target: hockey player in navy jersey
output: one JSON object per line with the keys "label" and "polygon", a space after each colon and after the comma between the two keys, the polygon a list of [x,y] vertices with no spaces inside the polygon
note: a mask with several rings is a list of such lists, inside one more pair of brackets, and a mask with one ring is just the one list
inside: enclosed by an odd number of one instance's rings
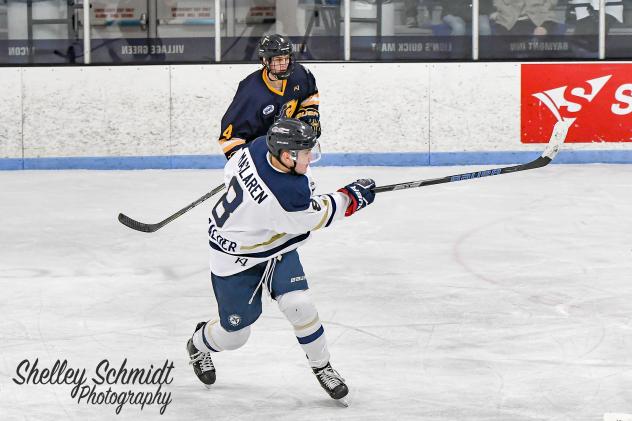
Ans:
{"label": "hockey player in navy jersey", "polygon": [[335,221],[351,215],[373,203],[375,182],[369,179],[358,180],[330,194],[315,195],[309,165],[321,156],[316,134],[310,125],[298,119],[281,119],[273,124],[266,135],[256,139],[234,154],[224,169],[224,180],[227,190],[212,209],[209,225],[210,260],[214,293],[218,304],[219,320],[198,323],[187,347],[195,373],[207,387],[215,382],[216,374],[211,357],[211,353],[237,349],[245,344],[250,334],[250,327],[260,316],[262,309],[262,294],[265,289],[277,303],[280,310],[291,324],[298,340],[318,381],[331,397],[346,405],[347,386],[341,376],[332,368],[323,326],[308,291],[308,284],[296,249],[308,239],[312,231],[328,227]]}
{"label": "hockey player in navy jersey", "polygon": [[265,135],[274,121],[280,117],[300,119],[311,125],[320,137],[319,95],[315,79],[311,72],[294,60],[291,41],[285,36],[275,34],[265,36],[259,41],[258,51],[263,67],[241,81],[233,100],[222,119],[219,144],[227,158],[256,138]]}

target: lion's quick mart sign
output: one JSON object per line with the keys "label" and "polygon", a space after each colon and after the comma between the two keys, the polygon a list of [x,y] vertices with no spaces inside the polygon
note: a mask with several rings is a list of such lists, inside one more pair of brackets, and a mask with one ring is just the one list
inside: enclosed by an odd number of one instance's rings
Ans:
{"label": "lion's quick mart sign", "polygon": [[566,139],[566,143],[611,142],[632,142],[632,64],[622,63],[567,63],[563,64],[521,64],[521,143],[545,143],[549,141],[551,128],[558,120],[575,119]]}

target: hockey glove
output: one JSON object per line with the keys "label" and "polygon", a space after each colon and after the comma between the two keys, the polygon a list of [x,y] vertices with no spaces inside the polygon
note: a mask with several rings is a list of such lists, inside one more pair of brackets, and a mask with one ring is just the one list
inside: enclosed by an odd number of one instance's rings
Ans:
{"label": "hockey glove", "polygon": [[362,209],[370,204],[374,201],[375,195],[372,189],[376,186],[375,181],[371,179],[360,179],[338,190],[348,196],[350,203],[346,209],[345,216],[347,217]]}
{"label": "hockey glove", "polygon": [[295,118],[299,119],[310,125],[312,127],[318,138],[321,134],[320,115],[318,110],[314,108],[300,108],[295,116]]}

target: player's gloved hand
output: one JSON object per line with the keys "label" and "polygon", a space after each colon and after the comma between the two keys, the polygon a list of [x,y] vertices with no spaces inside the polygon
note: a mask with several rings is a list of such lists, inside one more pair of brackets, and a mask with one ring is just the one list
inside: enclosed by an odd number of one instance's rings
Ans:
{"label": "player's gloved hand", "polygon": [[318,110],[313,108],[300,108],[294,117],[301,120],[308,124],[312,127],[318,138],[321,134],[320,115]]}
{"label": "player's gloved hand", "polygon": [[364,208],[373,202],[375,197],[375,193],[372,189],[376,186],[375,181],[371,179],[359,179],[338,190],[348,196],[350,200],[350,203],[346,210],[345,215],[347,217]]}

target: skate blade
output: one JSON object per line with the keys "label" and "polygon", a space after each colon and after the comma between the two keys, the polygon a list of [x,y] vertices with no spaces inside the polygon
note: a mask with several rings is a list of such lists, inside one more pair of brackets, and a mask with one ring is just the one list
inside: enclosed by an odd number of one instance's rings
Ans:
{"label": "skate blade", "polygon": [[349,397],[347,396],[344,397],[336,400],[337,403],[343,407],[349,407],[350,403]]}
{"label": "skate blade", "polygon": [[212,385],[204,384],[204,386],[206,389],[210,390],[214,387]]}

